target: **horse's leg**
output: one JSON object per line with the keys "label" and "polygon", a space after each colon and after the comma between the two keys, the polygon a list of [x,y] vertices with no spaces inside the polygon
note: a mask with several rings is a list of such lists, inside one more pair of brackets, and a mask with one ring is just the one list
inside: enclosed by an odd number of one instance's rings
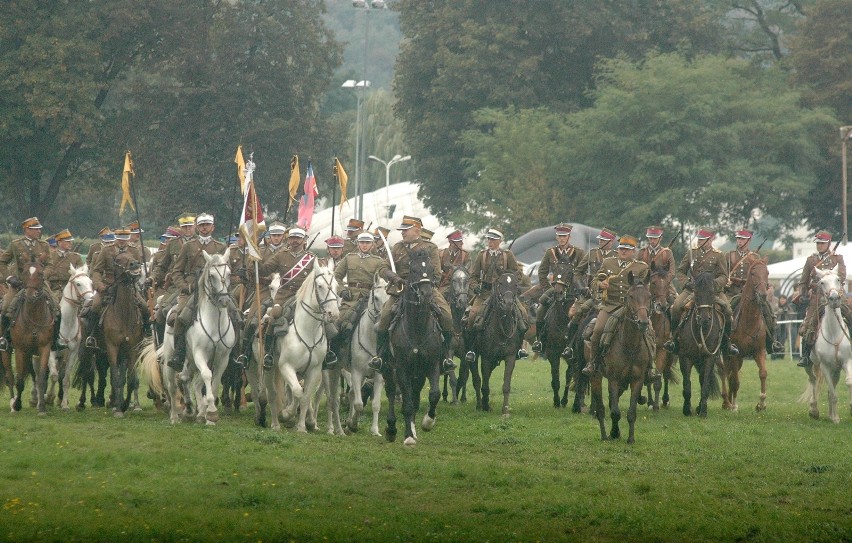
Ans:
{"label": "horse's leg", "polygon": [[560,360],[561,358],[560,353],[551,352],[548,348],[547,357],[550,364],[551,376],[551,386],[553,394],[553,407],[557,408],[561,407],[559,394],[560,392]]}
{"label": "horse's leg", "polygon": [[[364,378],[360,368],[353,364],[352,370],[350,376],[350,407],[347,419],[347,429],[352,432],[357,432],[360,418],[364,408],[362,393],[362,389]],[[373,398],[374,400],[377,394],[375,388],[376,378],[380,375],[376,373],[373,380],[374,384]]]}
{"label": "horse's leg", "polygon": [[328,433],[335,435],[344,435],[344,431],[340,419],[340,401],[341,373],[340,369],[322,371],[324,384],[326,385],[327,399]]}
{"label": "horse's leg", "polygon": [[572,377],[571,366],[570,362],[566,361],[564,384],[563,393],[560,402],[560,406],[564,408],[567,406],[571,383]]}
{"label": "horse's leg", "polygon": [[477,405],[484,411],[490,411],[490,377],[493,370],[492,363],[484,358],[480,358],[480,365],[482,376],[479,387],[476,387],[476,380],[474,380],[475,388],[478,388],[479,392],[477,399]]}
{"label": "horse's leg", "polygon": [[[142,411],[138,396],[139,386],[139,378],[138,378],[136,362],[139,354],[136,348],[131,348],[128,352],[128,356],[126,360],[127,390],[127,403],[124,405],[132,405],[134,411]],[[133,403],[128,403],[132,394],[133,399]]]}
{"label": "horse's leg", "polygon": [[849,399],[850,416],[852,416],[852,358],[847,358],[843,363],[846,377],[845,382],[849,393],[850,401]]}
{"label": "horse's leg", "polygon": [[826,377],[826,381],[828,392],[828,416],[830,421],[836,424],[839,423],[838,402],[838,396],[836,390],[836,385],[839,380],[839,368],[829,368],[825,366],[821,369]]}
{"label": "horse's leg", "polygon": [[45,394],[47,386],[48,375],[50,372],[49,364],[50,352],[50,345],[49,343],[41,348],[37,360],[38,364],[36,384],[37,394],[37,404],[39,415],[47,415]]}
{"label": "horse's leg", "polygon": [[449,379],[451,395],[452,395],[451,405],[456,405],[458,402],[457,379],[456,374],[454,369],[448,373],[446,377]]}
{"label": "horse's leg", "polygon": [[621,437],[619,424],[621,416],[619,405],[619,400],[622,390],[619,381],[613,378],[608,380],[608,388],[609,404],[611,420],[611,426],[610,437],[613,439],[618,439]]}
{"label": "horse's leg", "polygon": [[[397,389],[396,376],[390,371],[386,379],[386,396],[388,400],[388,410],[386,432],[385,434],[387,441],[391,442],[395,441],[397,433],[395,408]],[[374,390],[374,396],[376,393]]]}
{"label": "horse's leg", "polygon": [[627,444],[634,444],[635,440],[635,422],[637,418],[637,406],[639,397],[643,388],[644,374],[643,377],[633,381],[630,387],[630,400],[627,415],[627,419],[629,426],[629,432]]}
{"label": "horse's leg", "polygon": [[597,417],[602,440],[608,440],[609,438],[606,432],[605,423],[605,410],[602,397],[602,384],[603,376],[597,371],[591,380],[591,403]]}
{"label": "horse's leg", "polygon": [[766,351],[764,346],[755,356],[755,361],[758,367],[760,381],[761,385],[760,398],[756,408],[757,411],[762,411],[766,409],[766,404],[767,392],[766,390],[768,373],[766,361]]}
{"label": "horse's leg", "polygon": [[48,360],[48,373],[47,388],[44,399],[46,404],[53,405],[57,392],[56,390],[59,382],[59,363],[57,353],[53,351],[49,351]]}
{"label": "horse's leg", "polygon": [[[729,368],[728,383],[728,398],[730,409],[736,413],[738,410],[738,404],[737,399],[740,386],[740,374],[742,370],[743,357],[737,356],[736,357],[732,357],[723,364]],[[724,380],[723,382],[723,390],[724,388]]]}
{"label": "horse's leg", "polygon": [[381,405],[381,396],[384,386],[384,379],[381,373],[376,373],[373,378],[373,394],[371,400],[372,414],[371,435],[376,436],[381,436],[379,429],[379,421]]}
{"label": "horse's leg", "polygon": [[815,362],[806,369],[808,377],[808,387],[805,394],[809,396],[809,416],[814,419],[819,419],[819,413],[818,397],[819,391],[819,381],[817,373],[819,370],[819,363]]}
{"label": "horse's leg", "polygon": [[[510,414],[510,409],[509,400],[511,389],[511,383],[516,361],[515,354],[511,354],[505,359],[504,376],[502,389],[503,395],[503,399],[502,414],[506,416]],[[558,365],[557,367],[557,380],[558,378]],[[559,359],[557,356],[557,366]]]}
{"label": "horse's leg", "polygon": [[107,405],[105,394],[107,378],[107,373],[110,367],[110,363],[107,355],[100,353],[95,355],[95,360],[98,377],[98,381],[96,399],[92,399],[92,405],[100,407],[114,407],[111,405]]}
{"label": "horse's leg", "polygon": [[407,369],[398,372],[401,390],[402,390],[402,407],[405,424],[405,437],[404,444],[411,446],[416,444],[416,431],[414,421],[416,410],[412,384],[412,377]]}
{"label": "horse's leg", "polygon": [[692,394],[691,387],[691,381],[692,359],[681,355],[680,359],[680,363],[683,385],[683,389],[682,393],[684,401],[683,408],[683,416],[691,416],[692,414],[691,398]]}
{"label": "horse's leg", "polygon": [[[421,426],[424,430],[429,431],[433,429],[436,419],[436,410],[440,397],[440,370],[437,362],[430,367],[428,378],[430,382],[429,399],[429,408],[422,421]],[[417,396],[419,397],[419,391]]]}
{"label": "horse's leg", "polygon": [[192,361],[199,374],[204,387],[202,392],[203,396],[196,395],[196,403],[199,408],[199,417],[203,416],[205,424],[214,425],[219,419],[218,409],[216,405],[216,390],[213,384],[213,373],[206,362],[207,358],[206,353],[200,348],[189,350]]}
{"label": "horse's leg", "polygon": [[21,350],[17,350],[15,354],[15,363],[16,375],[15,382],[16,390],[15,401],[13,402],[12,409],[13,412],[20,412],[22,405],[22,397],[25,386],[26,379],[32,374],[32,364],[27,364],[27,359],[31,357],[26,351]]}
{"label": "horse's leg", "polygon": [[[733,403],[731,393],[731,382],[733,378],[734,371],[732,370],[733,364],[734,366],[733,356],[725,356],[719,370],[720,375],[723,404],[723,409],[729,410],[733,410]],[[699,404],[699,412],[700,410],[700,402]]]}

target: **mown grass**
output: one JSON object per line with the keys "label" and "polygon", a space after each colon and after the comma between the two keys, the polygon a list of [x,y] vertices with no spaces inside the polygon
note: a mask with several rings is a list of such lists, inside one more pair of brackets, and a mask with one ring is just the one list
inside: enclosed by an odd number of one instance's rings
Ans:
{"label": "mown grass", "polygon": [[[511,418],[475,411],[472,404],[440,405],[437,427],[432,433],[419,432],[420,443],[413,449],[362,433],[343,437],[314,434],[277,433],[253,427],[251,411],[225,418],[215,427],[186,424],[173,427],[146,402],[145,411],[116,420],[104,409],[65,413],[53,408],[45,418],[26,406],[20,414],[0,413],[0,539],[12,541],[389,541],[852,541],[852,426],[845,387],[841,385],[841,425],[809,419],[806,405],[795,403],[805,383],[804,373],[788,360],[770,362],[768,411],[754,412],[758,387],[755,366],[747,361],[739,413],[724,412],[716,399],[706,420],[681,415],[680,385],[674,386],[672,408],[656,413],[641,410],[635,446],[627,446],[624,441],[600,442],[595,419],[550,407],[549,368],[543,361],[521,361],[515,374]],[[499,392],[499,376],[491,383]]]}

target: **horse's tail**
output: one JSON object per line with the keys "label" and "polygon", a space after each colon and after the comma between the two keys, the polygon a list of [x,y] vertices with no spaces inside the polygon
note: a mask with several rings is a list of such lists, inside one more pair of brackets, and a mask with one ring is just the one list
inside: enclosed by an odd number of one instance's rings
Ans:
{"label": "horse's tail", "polygon": [[68,370],[72,376],[71,387],[81,391],[94,375],[94,356],[89,349],[85,349],[81,347],[78,352],[74,366]]}
{"label": "horse's tail", "polygon": [[713,364],[713,369],[707,372],[708,399],[718,399],[721,395],[721,391],[719,379],[717,372],[718,368],[717,364]]}
{"label": "horse's tail", "polygon": [[164,394],[164,390],[160,368],[157,348],[153,341],[153,338],[145,338],[141,344],[141,350],[137,362],[141,367],[141,372],[143,378],[156,395],[161,396]]}
{"label": "horse's tail", "polygon": [[820,387],[825,380],[822,372],[817,368],[818,364],[812,366],[815,378],[814,381],[808,380],[805,389],[802,394],[797,400],[798,403],[810,403],[814,398],[819,396]]}
{"label": "horse's tail", "polygon": [[664,378],[671,384],[680,384],[680,375],[678,371],[674,371],[674,364],[666,366],[663,371]]}
{"label": "horse's tail", "polygon": [[78,382],[82,385],[82,380],[79,373],[81,355],[80,357],[80,347],[78,346],[77,356],[69,357],[67,358],[73,358],[68,366],[66,367],[64,375],[70,375],[72,378],[72,387],[78,388]]}

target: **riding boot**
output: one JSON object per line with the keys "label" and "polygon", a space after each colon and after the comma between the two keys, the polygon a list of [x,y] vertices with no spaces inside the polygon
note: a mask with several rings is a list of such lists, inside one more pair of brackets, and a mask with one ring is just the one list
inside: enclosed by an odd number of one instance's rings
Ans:
{"label": "riding boot", "polygon": [[453,355],[452,351],[453,335],[453,331],[442,331],[443,343],[442,347],[444,355],[444,358],[442,362],[441,370],[442,374],[450,374],[456,367],[455,363],[452,360]]}
{"label": "riding boot", "polygon": [[730,320],[726,317],[725,327],[724,329],[721,348],[722,347],[724,353],[733,356],[739,355],[739,350],[737,346],[730,341],[731,328],[732,324]]}
{"label": "riding boot", "polygon": [[167,363],[168,366],[175,371],[182,371],[184,367],[184,363],[186,356],[186,346],[185,327],[181,321],[177,319],[173,330],[174,340],[174,349],[172,354]]}
{"label": "riding boot", "polygon": [[669,339],[663,344],[663,348],[670,353],[677,354],[679,349],[678,337],[678,333],[682,325],[683,321],[680,319],[675,327],[673,320],[671,326],[671,334]]}
{"label": "riding boot", "polygon": [[0,352],[8,352],[9,348],[9,343],[6,337],[6,333],[9,325],[9,318],[4,313],[0,318]]}
{"label": "riding boot", "polygon": [[53,329],[53,333],[51,349],[54,352],[58,352],[67,348],[66,344],[60,341],[60,319],[56,317]]}
{"label": "riding boot", "polygon": [[272,369],[274,366],[274,357],[275,339],[275,335],[272,331],[268,331],[264,337],[264,350],[265,352],[263,360],[263,365],[264,369]]}
{"label": "riding boot", "polygon": [[91,311],[82,317],[86,324],[86,328],[90,334],[86,337],[85,344],[87,348],[95,349],[99,348],[95,337],[99,319],[99,316],[96,311]]}
{"label": "riding boot", "polygon": [[246,327],[243,331],[241,339],[241,353],[235,360],[236,363],[243,368],[247,368],[252,355],[252,348],[256,330],[256,326],[251,325],[247,323]]}
{"label": "riding boot", "polygon": [[601,361],[601,354],[592,354],[587,361],[585,367],[581,370],[582,374],[591,377],[595,372],[595,368],[599,366]]}
{"label": "riding boot", "polygon": [[329,340],[328,345],[328,350],[324,359],[322,369],[325,370],[333,370],[337,368],[339,360],[337,353],[342,345],[342,341],[344,338],[343,334],[339,334]]}
{"label": "riding boot", "polygon": [[376,372],[381,372],[384,365],[383,358],[386,352],[389,341],[389,331],[379,331],[377,334],[376,355],[369,361],[368,366],[370,369]]}
{"label": "riding boot", "polygon": [[812,346],[807,341],[802,341],[801,346],[801,357],[797,365],[798,367],[807,368],[811,365],[810,356],[812,350]]}
{"label": "riding boot", "polygon": [[535,353],[542,353],[543,349],[544,334],[544,330],[546,325],[544,321],[540,321],[536,320],[536,327],[537,337],[532,346],[532,351]]}
{"label": "riding boot", "polygon": [[566,342],[566,346],[561,356],[570,362],[574,359],[573,344],[579,328],[579,322],[577,318],[572,318],[568,326],[565,336]]}

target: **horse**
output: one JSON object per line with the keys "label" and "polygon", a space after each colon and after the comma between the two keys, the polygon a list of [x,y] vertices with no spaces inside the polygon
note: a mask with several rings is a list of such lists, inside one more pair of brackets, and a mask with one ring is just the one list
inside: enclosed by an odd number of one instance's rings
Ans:
{"label": "horse", "polygon": [[[139,353],[139,345],[143,338],[142,317],[136,303],[137,281],[141,268],[140,263],[128,252],[121,252],[115,258],[115,282],[108,288],[111,300],[107,303],[102,316],[102,327],[103,345],[109,362],[111,391],[111,403],[114,417],[122,417],[130,405],[131,396],[138,387],[138,381],[136,373],[136,363]],[[121,396],[126,384],[126,395]]]}
{"label": "horse", "polygon": [[[468,290],[470,279],[469,269],[465,266],[455,266],[450,275],[450,287],[447,291],[447,302],[450,307],[453,320],[454,330],[453,353],[464,353],[464,340],[462,319],[468,304]],[[456,404],[460,398],[462,402],[466,402],[466,387],[463,386],[467,379],[467,374],[470,370],[468,363],[462,358],[457,379],[454,371],[444,375],[442,397],[445,402],[449,396],[447,386],[448,381],[451,388],[452,398],[451,404]]]}
{"label": "horse", "polygon": [[568,401],[569,385],[573,374],[570,370],[570,361],[566,367],[565,386],[563,395],[560,400],[560,367],[562,354],[567,344],[565,333],[570,320],[568,313],[575,300],[571,287],[573,280],[573,266],[565,263],[557,263],[554,270],[554,298],[543,320],[545,330],[539,336],[544,336],[543,347],[543,353],[549,362],[551,371],[551,386],[553,393],[553,408],[566,407]]}
{"label": "horse", "polygon": [[[373,382],[371,435],[381,436],[379,429],[379,419],[381,404],[381,396],[384,386],[384,378],[380,372],[375,372],[369,368],[368,363],[376,353],[377,334],[374,327],[379,318],[382,307],[389,298],[386,281],[376,275],[369,297],[366,309],[353,329],[348,349],[344,349],[349,368],[349,413],[345,425],[350,432],[358,431],[359,420],[364,408],[362,393],[362,387],[366,378],[371,375]],[[339,384],[339,379],[330,380],[331,387],[328,392],[329,399],[338,393],[335,383]]]}
{"label": "horse", "polygon": [[[271,426],[274,430],[280,430],[279,413],[286,421],[294,418],[298,409],[298,421],[295,426],[297,432],[307,432],[309,423],[312,429],[316,428],[316,411],[311,401],[322,383],[323,374],[322,365],[328,349],[325,325],[339,318],[339,299],[337,293],[337,282],[333,275],[333,263],[315,262],[312,270],[296,293],[296,303],[293,320],[286,335],[276,337],[275,345],[278,355],[273,369],[264,371],[268,401],[272,407]],[[284,407],[284,384],[289,389],[290,401]],[[342,434],[338,412],[336,424]],[[330,397],[328,401],[338,401],[337,397]],[[305,383],[300,385],[300,376]]]}
{"label": "horse", "polygon": [[[47,382],[49,357],[55,322],[49,291],[44,288],[44,269],[40,262],[33,261],[26,270],[21,305],[11,329],[12,344],[15,351],[16,394],[12,406],[12,412],[19,412],[21,408],[21,398],[27,376],[32,375],[35,381],[36,401],[39,415],[46,415],[45,393]],[[33,357],[38,357],[37,370],[33,362]]]}
{"label": "horse", "polygon": [[[619,318],[612,332],[612,339],[603,356],[603,371],[595,373],[591,380],[592,402],[599,424],[602,440],[620,438],[619,422],[621,417],[619,399],[625,390],[630,389],[630,398],[627,416],[629,431],[627,443],[632,445],[635,441],[635,424],[639,400],[649,367],[654,362],[655,341],[647,335],[652,332],[650,316],[650,293],[644,282],[635,277],[631,271],[627,273],[629,287],[625,297],[624,312],[621,317],[610,316],[610,319]],[[612,428],[608,438],[605,426],[605,409],[602,398],[602,381],[605,376],[608,382],[608,394]]]}
{"label": "horse", "polygon": [[734,316],[734,325],[730,340],[739,347],[740,355],[724,355],[721,367],[721,384],[724,409],[738,411],[737,396],[740,385],[740,372],[744,360],[748,355],[754,359],[759,371],[760,385],[760,398],[755,408],[758,412],[766,409],[766,387],[767,381],[766,348],[765,340],[767,332],[761,310],[761,304],[766,302],[768,281],[767,259],[752,253],[746,256],[748,267],[746,281],[742,290],[738,307]]}
{"label": "horse", "polygon": [[60,395],[61,399],[61,409],[69,410],[68,399],[72,384],[72,377],[76,374],[79,361],[79,352],[82,335],[82,327],[79,313],[83,304],[94,297],[94,292],[92,280],[88,274],[88,265],[85,264],[79,268],[70,263],[70,277],[63,289],[60,304],[60,310],[61,318],[60,322],[59,339],[68,347],[65,351],[58,354],[51,353],[51,358],[64,358],[64,364],[57,364],[60,369],[61,379]]}
{"label": "horse", "polygon": [[404,444],[410,446],[416,445],[417,437],[414,420],[420,405],[420,394],[427,378],[430,384],[429,397],[429,408],[421,423],[422,430],[429,431],[435,426],[436,409],[440,396],[439,384],[441,360],[443,355],[442,336],[433,307],[434,287],[432,283],[432,267],[430,251],[424,249],[416,249],[410,253],[410,272],[399,300],[398,311],[390,330],[390,363],[383,373],[386,383],[386,394],[389,403],[385,438],[392,443],[397,436],[395,408],[397,389],[401,391],[403,416],[405,420],[405,435]]}
{"label": "horse", "polygon": [[814,269],[819,281],[820,293],[828,302],[824,315],[818,321],[816,340],[811,356],[812,364],[806,369],[808,376],[808,384],[799,401],[810,401],[810,416],[815,419],[819,419],[818,398],[820,382],[827,381],[829,418],[834,424],[840,421],[837,406],[838,399],[835,389],[840,377],[841,370],[845,370],[846,376],[845,382],[849,390],[850,398],[850,410],[852,410],[852,346],[848,329],[841,313],[844,294],[844,288],[836,269],[826,270]]}
{"label": "horse", "polygon": [[490,378],[493,371],[501,361],[505,361],[502,391],[503,395],[502,414],[507,416],[510,412],[509,403],[512,376],[518,351],[521,347],[526,330],[518,328],[518,315],[515,307],[519,283],[516,276],[510,273],[504,273],[493,283],[491,296],[483,308],[484,314],[482,329],[472,342],[476,358],[480,360],[481,378],[474,363],[473,372],[473,382],[477,397],[477,409],[490,412]]}
{"label": "horse", "polygon": [[719,396],[719,385],[715,371],[721,357],[720,353],[724,330],[724,316],[720,309],[716,307],[713,275],[709,272],[701,272],[694,279],[694,295],[693,306],[689,311],[686,322],[679,332],[680,342],[679,355],[680,367],[683,380],[683,415],[692,416],[691,398],[692,394],[690,375],[693,366],[698,370],[701,397],[696,412],[702,417],[707,417],[707,400]]}
{"label": "horse", "polygon": [[[648,404],[654,411],[658,411],[660,407],[668,407],[670,402],[669,389],[669,383],[678,384],[679,378],[673,370],[675,359],[675,355],[667,350],[663,346],[671,337],[670,307],[669,301],[671,280],[668,273],[668,269],[660,269],[656,268],[656,262],[652,261],[650,269],[649,289],[651,297],[651,323],[656,337],[656,352],[654,364],[662,379],[653,381],[653,392],[652,383],[648,382]],[[662,388],[662,404],[660,400],[660,394]]]}

